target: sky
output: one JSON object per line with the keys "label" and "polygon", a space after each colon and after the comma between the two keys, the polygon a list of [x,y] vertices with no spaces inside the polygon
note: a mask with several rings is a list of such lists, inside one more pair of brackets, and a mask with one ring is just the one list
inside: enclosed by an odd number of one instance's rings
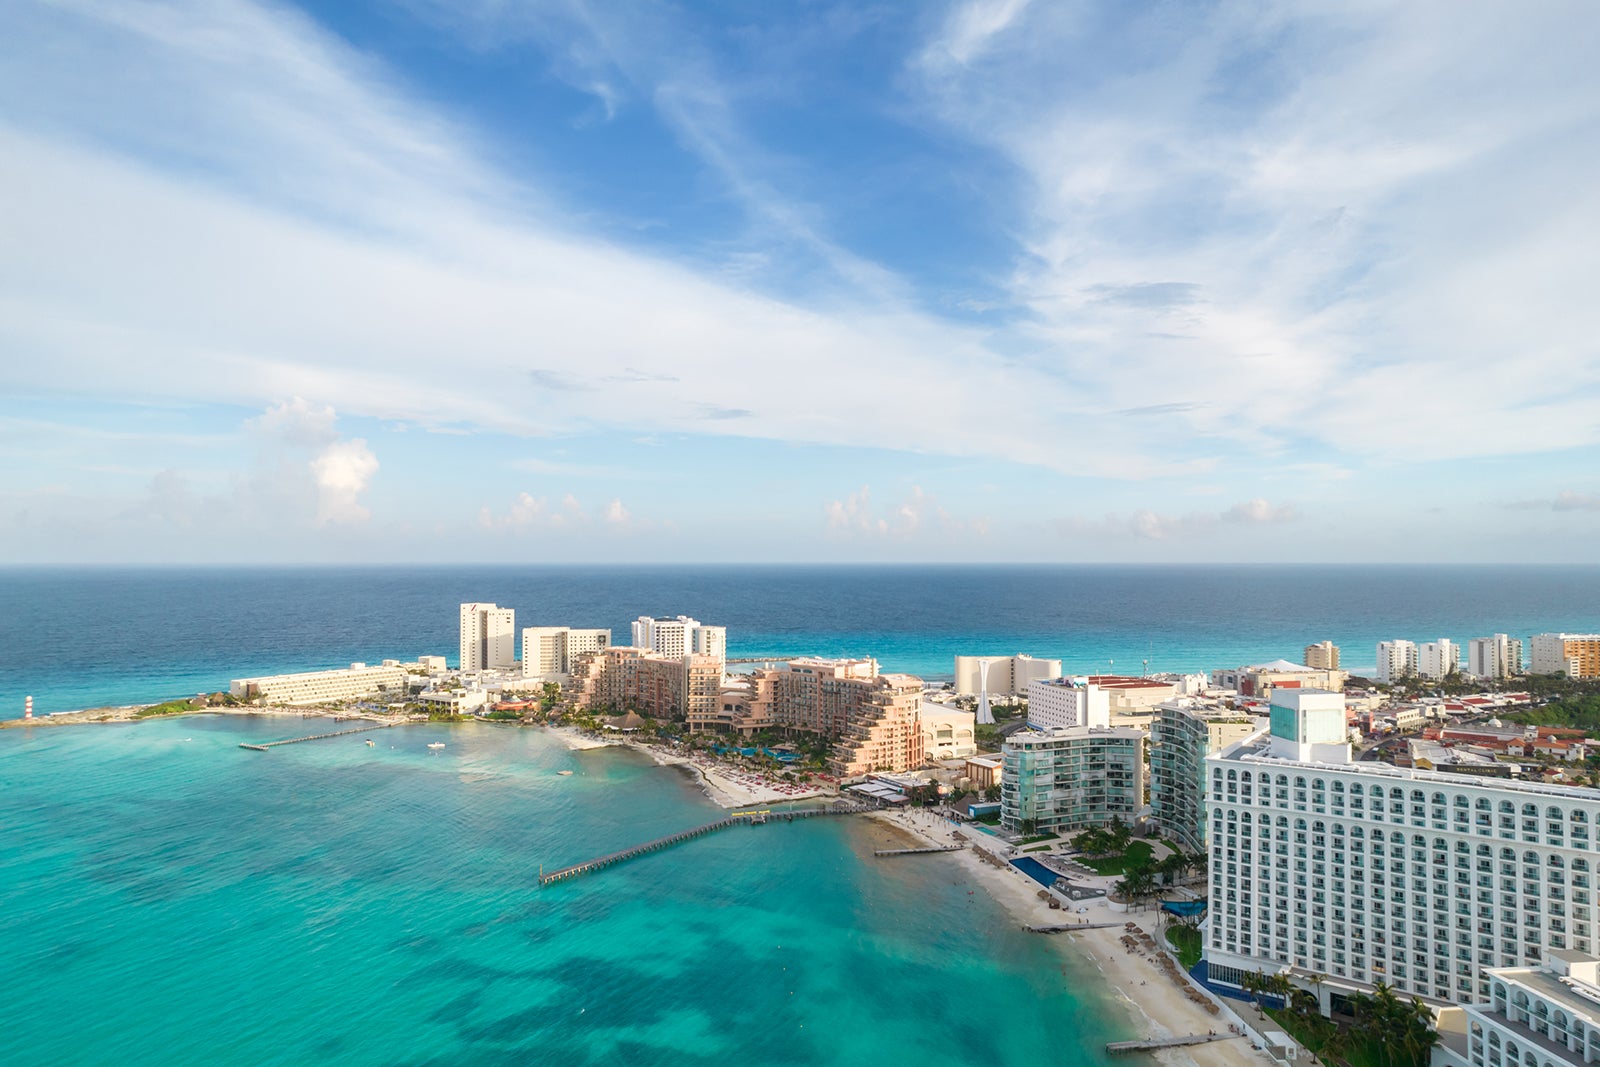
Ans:
{"label": "sky", "polygon": [[1600,554],[1600,64],[1600,20],[1589,3],[1125,2],[685,3],[482,0],[268,3],[245,0],[13,0],[0,16],[0,563],[1021,561],[1034,562],[1597,562]]}

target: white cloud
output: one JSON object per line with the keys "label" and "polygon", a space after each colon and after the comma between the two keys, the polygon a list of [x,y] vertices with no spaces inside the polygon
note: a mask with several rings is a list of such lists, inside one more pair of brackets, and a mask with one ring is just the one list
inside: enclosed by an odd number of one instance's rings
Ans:
{"label": "white cloud", "polygon": [[988,518],[963,519],[953,515],[939,503],[936,497],[913,485],[908,496],[881,515],[874,508],[870,486],[863,486],[845,497],[829,502],[824,509],[827,533],[834,537],[853,537],[907,539],[926,533],[948,536],[988,537],[990,526]]}
{"label": "white cloud", "polygon": [[631,512],[618,497],[601,506],[597,520],[575,495],[568,493],[557,504],[523,491],[515,499],[505,513],[497,513],[487,505],[479,510],[478,522],[480,527],[490,530],[506,530],[518,532],[543,531],[549,532],[594,530],[597,521],[600,527],[613,531],[646,530],[656,528],[649,520],[636,521]]}
{"label": "white cloud", "polygon": [[[1593,399],[1600,386],[1600,310],[1583,283],[1600,268],[1600,252],[1582,236],[1600,226],[1600,192],[1590,180],[1600,119],[1600,80],[1584,38],[1567,31],[1589,18],[1586,4],[1554,4],[1530,11],[1431,4],[1298,7],[1227,3],[1152,13],[1130,5],[1032,5],[967,63],[910,65],[930,113],[1014,162],[1030,180],[1012,293],[1027,312],[1042,356],[1092,404],[1111,410],[1165,410],[1193,444],[1208,439],[1282,457],[1309,441],[1372,461],[1444,459],[1579,447],[1600,441]],[[946,48],[947,27],[929,48]]]}
{"label": "white cloud", "polygon": [[1600,494],[1589,494],[1570,491],[1561,491],[1550,505],[1553,511],[1593,511],[1600,510]]}
{"label": "white cloud", "polygon": [[1097,520],[1071,515],[1054,523],[1061,534],[1074,538],[1088,538],[1112,541],[1130,537],[1140,540],[1165,541],[1214,536],[1229,525],[1264,526],[1296,521],[1299,515],[1291,505],[1274,505],[1262,498],[1237,503],[1219,512],[1191,512],[1179,514],[1167,514],[1148,509],[1139,509],[1127,514],[1109,514]]}
{"label": "white cloud", "polygon": [[332,442],[310,464],[318,492],[317,523],[321,525],[331,523],[339,524],[363,522],[370,517],[369,511],[360,501],[360,497],[379,468],[379,463],[362,438]]}

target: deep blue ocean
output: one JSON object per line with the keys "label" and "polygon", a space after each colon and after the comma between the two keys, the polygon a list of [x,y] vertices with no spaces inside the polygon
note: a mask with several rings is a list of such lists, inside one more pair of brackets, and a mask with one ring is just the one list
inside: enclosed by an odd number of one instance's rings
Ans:
{"label": "deep blue ocean", "polygon": [[527,567],[0,570],[0,717],[20,717],[23,695],[34,694],[38,712],[157,700],[225,688],[230,678],[440,653],[456,661],[459,602],[481,600],[515,608],[518,626],[553,624],[610,627],[617,642],[628,641],[628,623],[640,614],[685,614],[728,627],[730,655],[872,655],[888,669],[947,679],[957,653],[1060,656],[1069,672],[1198,670],[1298,657],[1306,643],[1328,639],[1342,646],[1346,668],[1371,670],[1377,641],[1397,637],[1421,640],[1600,629],[1600,567],[1233,566],[1182,567],[1044,566]]}

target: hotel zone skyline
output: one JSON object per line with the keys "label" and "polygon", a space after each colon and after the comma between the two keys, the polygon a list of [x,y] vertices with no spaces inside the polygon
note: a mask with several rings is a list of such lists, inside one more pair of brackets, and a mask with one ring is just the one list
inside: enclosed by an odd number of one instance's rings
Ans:
{"label": "hotel zone skyline", "polygon": [[0,10],[0,231],[0,441],[11,476],[0,489],[0,558],[17,563],[342,563],[452,561],[1592,562],[1600,534],[1599,245],[1600,70],[1592,61],[1592,5],[1065,4],[977,0],[871,7],[839,2],[764,5],[333,3],[322,0],[20,0]]}

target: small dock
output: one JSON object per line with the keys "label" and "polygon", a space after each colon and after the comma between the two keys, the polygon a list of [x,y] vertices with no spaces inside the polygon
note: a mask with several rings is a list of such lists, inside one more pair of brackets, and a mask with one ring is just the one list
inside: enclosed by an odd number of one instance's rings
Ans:
{"label": "small dock", "polygon": [[256,751],[267,751],[274,747],[361,733],[365,733],[398,725],[400,723],[371,723],[360,727],[313,735],[260,743],[240,743],[239,747]]}
{"label": "small dock", "polygon": [[941,853],[963,850],[967,847],[964,843],[955,845],[896,849],[887,849],[875,850],[874,855],[878,857],[887,857]]}
{"label": "small dock", "polygon": [[1159,1039],[1113,1042],[1106,1044],[1106,1050],[1108,1054],[1116,1055],[1140,1052],[1152,1052],[1172,1048],[1183,1047],[1239,1038],[1241,1035],[1233,1033],[1214,1033],[1203,1035],[1194,1035]]}
{"label": "small dock", "polygon": [[1044,926],[1028,925],[1023,926],[1026,931],[1043,934],[1055,934],[1097,929],[1122,928],[1126,926],[1126,922],[1103,922],[1101,923],[1084,923],[1049,925]]}
{"label": "small dock", "polygon": [[603,869],[616,864],[740,824],[758,825],[773,821],[791,822],[799,819],[854,814],[864,809],[852,807],[802,809],[789,811],[764,809],[733,812],[729,817],[698,827],[673,834],[617,852],[539,876],[539,886],[543,886]]}

